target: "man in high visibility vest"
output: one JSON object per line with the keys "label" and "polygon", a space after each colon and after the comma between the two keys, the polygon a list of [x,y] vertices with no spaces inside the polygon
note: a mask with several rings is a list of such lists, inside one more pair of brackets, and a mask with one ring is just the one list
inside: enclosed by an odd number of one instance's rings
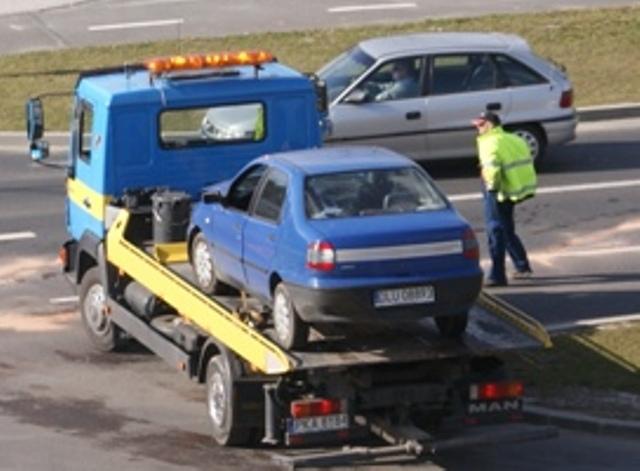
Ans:
{"label": "man in high visibility vest", "polygon": [[516,269],[513,278],[525,278],[530,276],[532,272],[525,248],[515,231],[514,212],[514,205],[534,195],[536,190],[536,175],[530,150],[526,142],[517,135],[504,131],[501,125],[501,120],[497,114],[486,111],[472,122],[478,131],[477,143],[481,174],[484,186],[484,198],[486,230],[492,267],[485,283],[486,286],[507,286],[507,277],[505,271],[505,254],[508,253]]}

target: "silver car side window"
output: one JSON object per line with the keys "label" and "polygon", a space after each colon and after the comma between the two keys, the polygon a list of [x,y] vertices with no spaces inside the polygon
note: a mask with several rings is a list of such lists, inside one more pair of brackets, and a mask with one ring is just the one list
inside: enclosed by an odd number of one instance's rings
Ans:
{"label": "silver car side window", "polygon": [[489,54],[455,54],[434,56],[432,60],[431,82],[429,89],[430,95],[436,95],[471,92],[494,89],[499,87],[498,70],[493,60]]}
{"label": "silver car side window", "polygon": [[381,65],[358,86],[357,90],[365,92],[365,101],[375,101],[379,102],[383,101],[407,99],[418,97],[422,95],[422,82],[421,78],[423,66],[423,58],[419,57],[402,58],[389,61]]}

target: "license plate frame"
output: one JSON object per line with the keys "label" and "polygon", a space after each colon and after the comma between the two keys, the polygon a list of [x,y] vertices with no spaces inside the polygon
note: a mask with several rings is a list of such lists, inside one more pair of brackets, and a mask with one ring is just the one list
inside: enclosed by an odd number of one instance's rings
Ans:
{"label": "license plate frame", "polygon": [[298,418],[290,418],[288,421],[287,428],[289,435],[301,435],[315,433],[330,432],[348,429],[350,426],[349,415],[346,413],[342,413],[323,416],[318,416]]}
{"label": "license plate frame", "polygon": [[411,286],[398,288],[375,290],[373,293],[373,307],[380,308],[415,305],[424,304],[433,304],[436,300],[436,295],[434,285],[420,285],[418,286]]}

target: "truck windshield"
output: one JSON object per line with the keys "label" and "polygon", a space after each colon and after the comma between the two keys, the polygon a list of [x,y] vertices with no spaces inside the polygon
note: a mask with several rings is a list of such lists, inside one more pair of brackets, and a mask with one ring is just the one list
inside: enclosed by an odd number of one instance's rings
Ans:
{"label": "truck windshield", "polygon": [[374,62],[374,59],[365,53],[360,48],[357,47],[345,52],[320,69],[317,74],[320,78],[326,82],[329,102],[331,102],[349,85],[362,75]]}
{"label": "truck windshield", "polygon": [[447,205],[446,201],[427,176],[413,166],[402,168],[367,170],[325,174],[307,177],[305,184],[305,204],[307,217],[311,219],[321,219],[419,212],[444,209]]}

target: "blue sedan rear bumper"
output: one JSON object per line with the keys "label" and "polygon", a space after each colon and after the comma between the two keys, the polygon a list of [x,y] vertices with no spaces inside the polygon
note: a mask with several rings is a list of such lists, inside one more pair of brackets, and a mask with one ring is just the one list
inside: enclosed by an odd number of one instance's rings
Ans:
{"label": "blue sedan rear bumper", "polygon": [[390,323],[415,321],[426,317],[456,315],[467,311],[474,303],[482,287],[482,274],[423,283],[434,286],[436,299],[433,303],[375,308],[373,300],[375,290],[391,288],[398,288],[398,286],[381,286],[361,288],[331,289],[317,289],[288,284],[287,286],[299,316],[305,321],[311,323]]}

